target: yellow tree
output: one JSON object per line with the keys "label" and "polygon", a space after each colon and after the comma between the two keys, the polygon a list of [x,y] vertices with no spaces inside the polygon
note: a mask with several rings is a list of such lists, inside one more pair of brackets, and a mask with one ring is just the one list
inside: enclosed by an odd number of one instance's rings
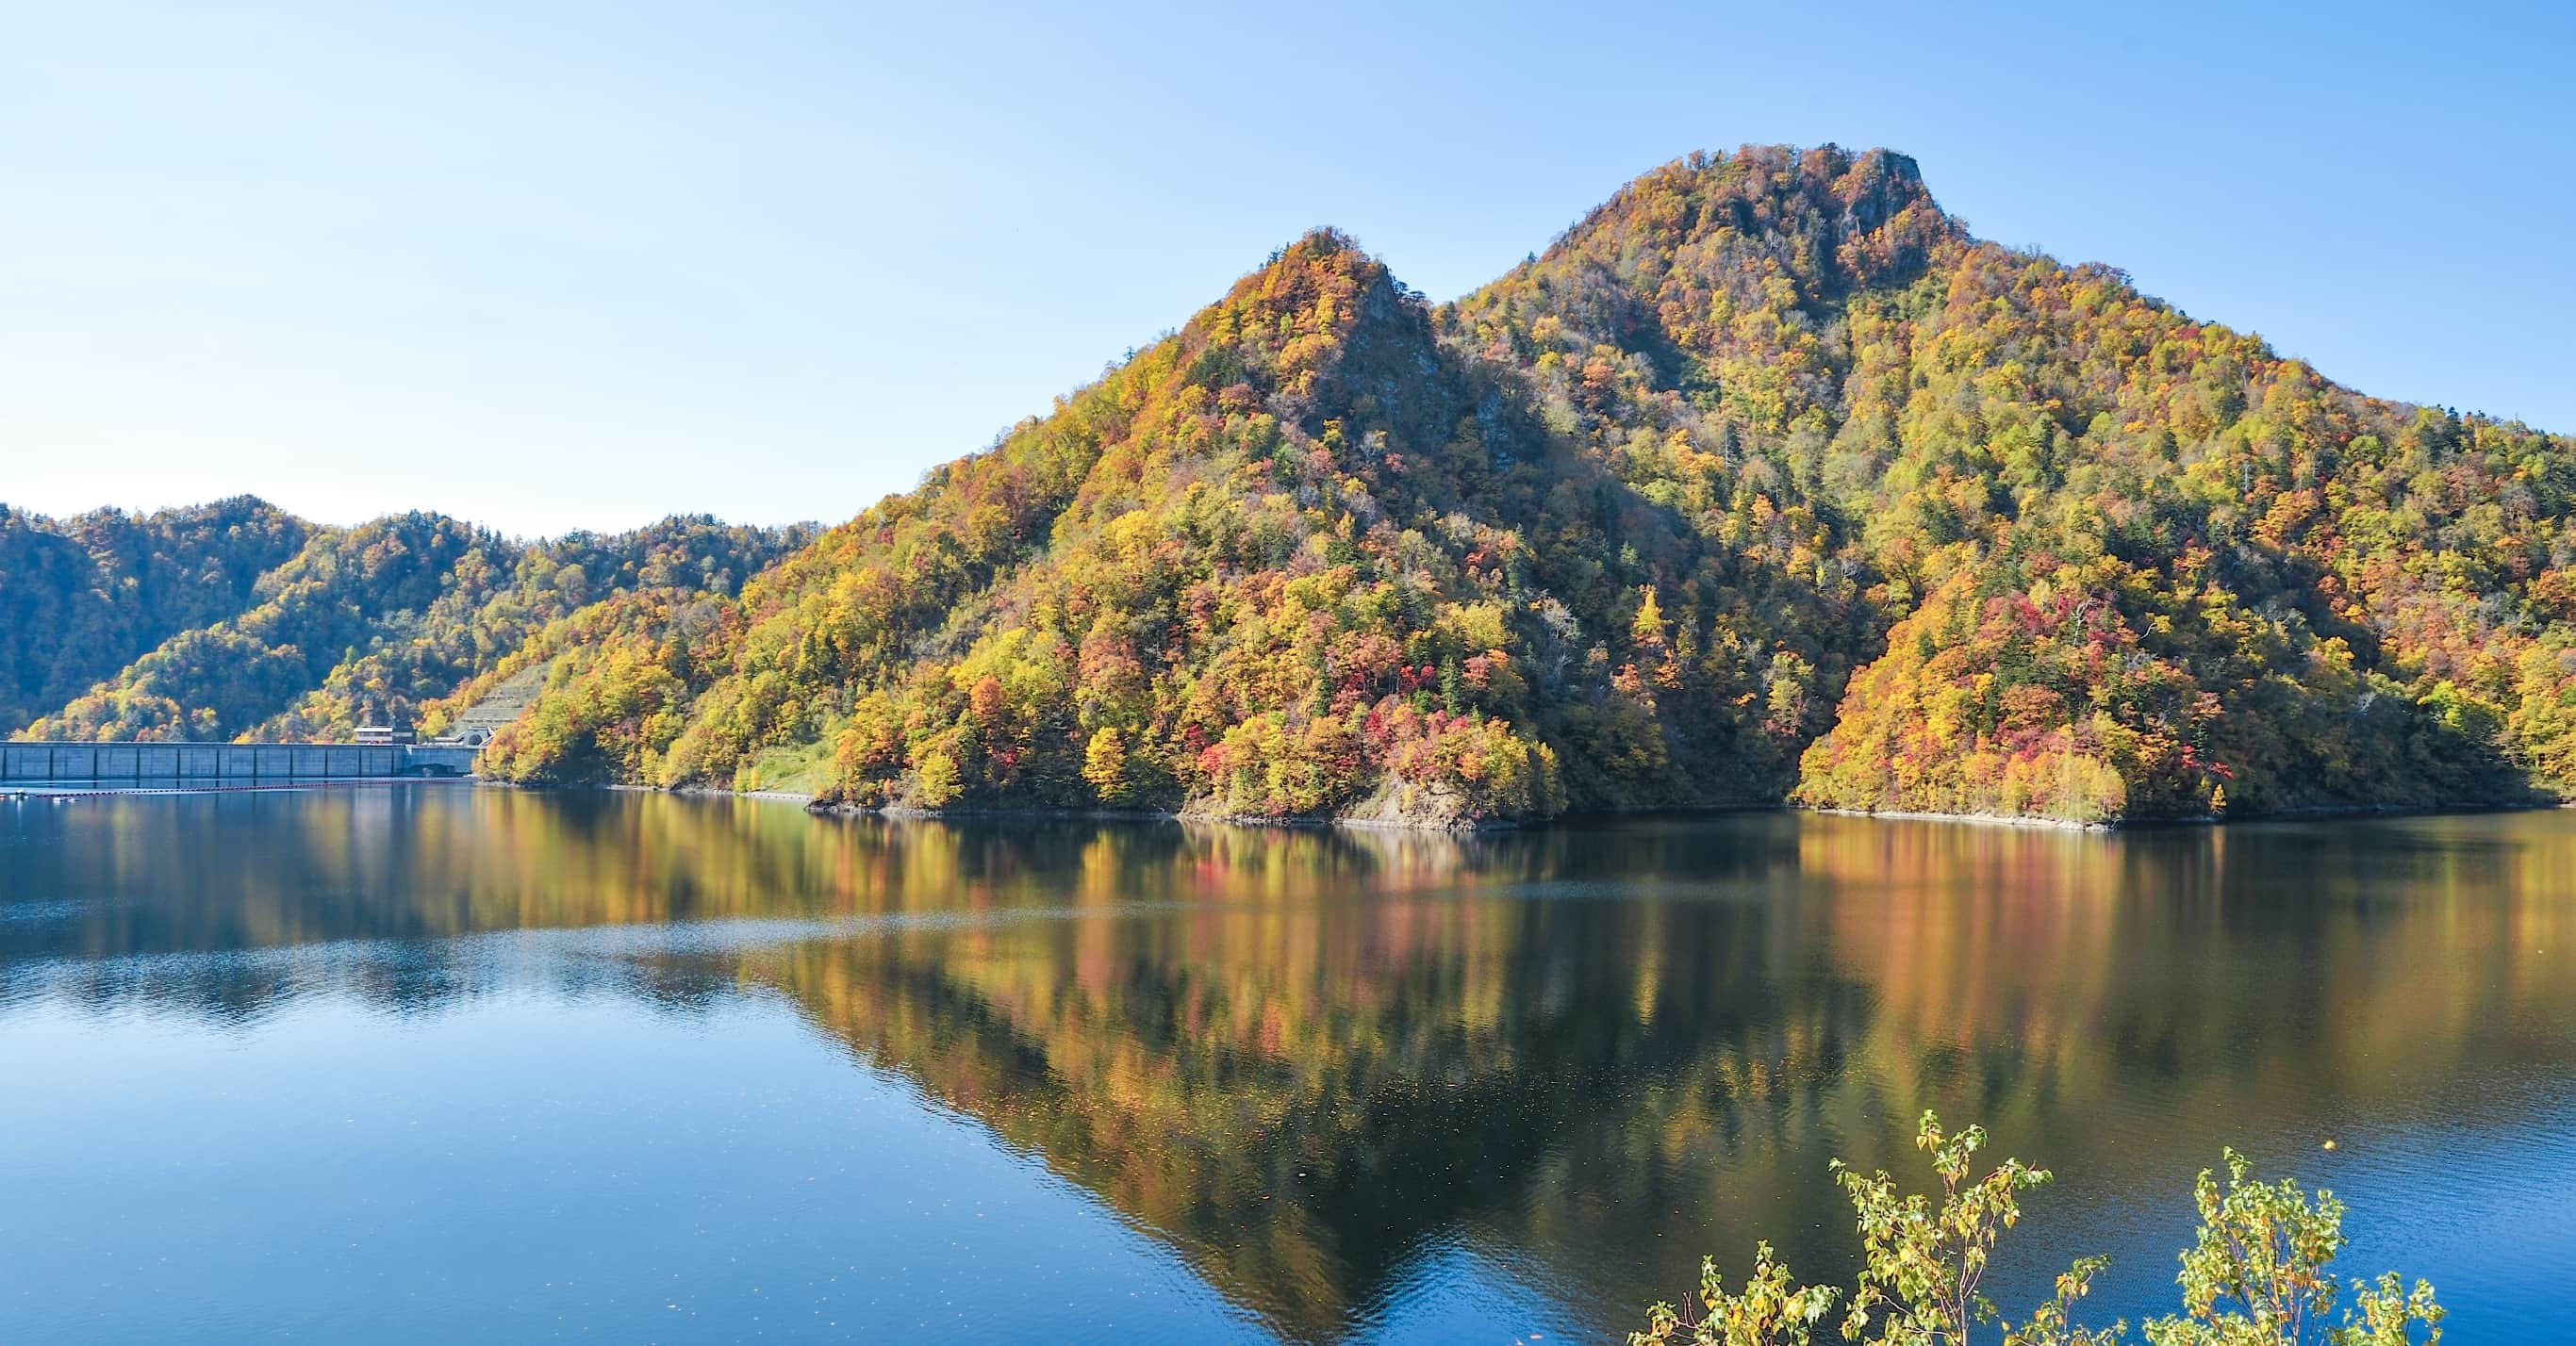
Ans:
{"label": "yellow tree", "polygon": [[1121,736],[1117,728],[1104,726],[1093,734],[1085,750],[1082,774],[1102,803],[1115,803],[1123,797],[1127,788],[1126,773],[1127,759]]}

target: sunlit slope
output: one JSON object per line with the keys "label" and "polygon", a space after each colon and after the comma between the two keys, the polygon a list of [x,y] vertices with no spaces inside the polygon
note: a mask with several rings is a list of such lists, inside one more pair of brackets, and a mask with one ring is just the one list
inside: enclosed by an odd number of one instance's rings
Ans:
{"label": "sunlit slope", "polygon": [[1678,161],[1636,180],[1513,273],[1449,306],[1428,306],[1339,234],[1302,238],[1166,338],[999,440],[834,530],[719,604],[639,593],[582,616],[545,647],[548,685],[492,758],[509,777],[800,788],[849,803],[946,809],[1103,807],[1452,825],[1584,809],[1764,802],[2100,820],[2304,809],[2510,803],[2559,794],[2576,775],[2576,534],[2568,523],[2576,444],[2523,426],[2361,397],[2243,333],[2197,321],[2136,291],[2121,272],[1981,243],[1938,207],[1904,156],[1755,147]]}
{"label": "sunlit slope", "polygon": [[[587,642],[558,664],[550,691],[500,743],[496,764],[523,779],[596,772],[670,784],[765,785],[772,763],[823,759],[825,792],[854,802],[942,807],[1135,807],[1268,816],[1372,816],[1434,824],[1544,814],[1563,807],[1763,801],[1788,787],[1803,693],[1773,688],[1836,666],[1829,635],[1850,624],[1851,585],[1753,557],[1619,478],[1540,418],[1524,373],[1440,341],[1431,310],[1343,237],[1322,232],[1297,242],[1171,336],[982,453],[940,469],[752,583],[734,609],[687,636],[639,603],[623,640]],[[1700,654],[1701,632],[1659,626],[1644,578],[1662,573],[1766,637],[1759,662]]]}

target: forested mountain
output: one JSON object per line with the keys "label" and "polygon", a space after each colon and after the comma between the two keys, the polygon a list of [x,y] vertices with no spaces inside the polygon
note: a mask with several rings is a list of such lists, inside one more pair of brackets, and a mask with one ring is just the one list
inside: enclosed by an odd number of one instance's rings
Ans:
{"label": "forested mountain", "polygon": [[297,554],[312,527],[256,499],[240,497],[206,505],[141,515],[106,509],[59,522],[0,505],[0,734],[14,732],[179,631],[221,620],[247,606],[256,577]]}
{"label": "forested mountain", "polygon": [[[1440,817],[1553,813],[1563,802],[1558,763],[1530,721],[1541,714],[1587,736],[1640,735],[1661,749],[1652,719],[1603,717],[1577,694],[1613,677],[1582,659],[1574,610],[1515,611],[1504,581],[1513,542],[1488,520],[1554,513],[1536,484],[1590,475],[1539,426],[1502,371],[1459,358],[1437,339],[1427,307],[1338,235],[1317,234],[1288,249],[1189,325],[983,453],[937,469],[916,493],[890,498],[747,586],[738,604],[690,622],[687,609],[633,599],[610,635],[571,648],[528,717],[495,741],[494,767],[521,778],[583,774],[759,785],[818,771],[833,794],[865,803],[1191,806],[1249,815],[1428,811]],[[1577,600],[1621,599],[1591,561],[1569,557]],[[1660,751],[1652,770],[1687,791]],[[1517,657],[1504,645],[1546,639]]]}
{"label": "forested mountain", "polygon": [[[1839,647],[1862,670],[1816,723],[1793,797],[1820,805],[2092,818],[2506,800],[2571,779],[2569,607],[2576,444],[2516,425],[2362,398],[2244,334],[2194,320],[2137,292],[2122,274],[1977,242],[1940,213],[1902,157],[1759,149],[1673,164],[1634,183],[1534,262],[1445,314],[1452,337],[1534,375],[1552,420],[1646,496],[1671,500],[1709,533],[1833,592],[1846,579],[1871,620],[1841,629]],[[1684,627],[1708,605],[1681,585]]]}
{"label": "forested mountain", "polygon": [[417,617],[406,613],[329,671],[321,686],[255,731],[263,739],[293,740],[342,738],[368,715],[405,720],[520,649],[545,626],[590,604],[641,588],[722,598],[734,594],[746,578],[810,539],[810,530],[728,526],[708,516],[686,516],[618,535],[580,533],[523,547],[486,540],[483,553],[460,570]]}
{"label": "forested mountain", "polygon": [[810,785],[855,804],[1155,807],[1239,814],[1467,820],[1588,808],[1794,800],[1841,807],[2109,818],[2513,800],[2562,789],[2576,769],[2570,502],[2576,446],[2521,426],[2362,398],[2248,337],[2141,296],[2120,273],[1981,243],[1940,210],[1901,155],[1756,148],[1674,162],[1632,184],[1520,269],[1450,306],[1426,305],[1338,234],[1301,239],[1172,336],[905,496],[890,498],[713,608],[638,598],[591,616],[493,761],[513,777]]}
{"label": "forested mountain", "polygon": [[440,515],[413,513],[346,529],[317,529],[289,520],[303,546],[253,580],[220,619],[172,634],[26,728],[25,737],[88,739],[344,739],[363,718],[403,720],[524,644],[528,634],[585,604],[643,585],[676,585],[728,595],[749,575],[805,539],[797,532],[729,527],[703,517],[677,518],[614,538],[582,533],[526,546]]}
{"label": "forested mountain", "polygon": [[[2576,785],[2576,443],[2516,424],[2362,397],[2262,343],[2139,294],[2122,273],[1980,242],[1939,208],[1902,155],[1753,147],[1674,162],[1637,180],[1511,274],[1449,305],[1428,304],[1338,233],[1301,238],[1180,328],[1051,409],[759,571],[743,549],[596,587],[590,559],[572,591],[488,557],[476,582],[430,583],[488,545],[422,521],[383,567],[355,534],[276,572],[236,623],[178,638],[42,726],[53,732],[330,732],[370,696],[445,718],[509,677],[544,687],[485,760],[510,779],[797,788],[859,806],[1118,808],[1456,824],[1585,809],[1770,802],[2090,820],[2534,800]],[[183,698],[153,690],[196,660],[199,684],[274,689]]]}

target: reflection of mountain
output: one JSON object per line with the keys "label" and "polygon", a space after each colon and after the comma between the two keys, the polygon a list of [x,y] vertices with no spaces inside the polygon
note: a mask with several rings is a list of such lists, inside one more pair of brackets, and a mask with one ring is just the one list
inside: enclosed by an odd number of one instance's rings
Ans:
{"label": "reflection of mountain", "polygon": [[1774,814],[1487,838],[1078,825],[813,824],[794,809],[649,797],[428,791],[78,806],[21,818],[0,870],[0,1002],[33,988],[104,1004],[142,1000],[230,1018],[324,979],[403,1009],[434,1006],[496,979],[490,940],[614,953],[543,961],[548,977],[684,1006],[741,986],[775,989],[821,1027],[1172,1241],[1213,1284],[1296,1336],[1328,1337],[1387,1290],[1406,1255],[1433,1237],[1471,1240],[1557,1281],[1568,1301],[1626,1307],[1668,1290],[1699,1253],[1769,1236],[1819,1276],[1847,1255],[1821,1171],[1828,1155],[1893,1164],[1886,1145],[1919,1106],[1986,1118],[2002,1144],[2060,1168],[2071,1208],[2173,1198],[2176,1180],[2229,1140],[2258,1143],[2328,1120],[2364,1129],[2513,1123],[2496,1079],[2576,1079],[2576,988],[2544,951],[2576,946],[2576,818],[2541,815],[2091,837]]}
{"label": "reflection of mountain", "polygon": [[[1642,923],[1636,906],[1598,901],[1513,901],[1486,890],[1544,882],[1555,847],[1390,855],[1337,836],[1107,832],[1050,842],[934,834],[904,849],[885,890],[937,889],[953,875],[1010,874],[989,888],[969,877],[967,892],[995,912],[1058,910],[1067,918],[903,931],[880,939],[807,942],[750,964],[869,1058],[895,1066],[1188,1250],[1212,1280],[1303,1335],[1328,1335],[1418,1241],[1464,1220],[1504,1222],[1571,1134],[1640,1105],[1640,1090],[1708,1065],[1739,1073],[1761,1011],[1728,987],[1764,987],[1760,906],[1695,903]],[[1638,946],[1675,938],[1712,954],[1660,1007],[1633,960]],[[1816,1001],[1829,1022],[1850,994]],[[1148,915],[1115,919],[1120,903],[1142,903]]]}

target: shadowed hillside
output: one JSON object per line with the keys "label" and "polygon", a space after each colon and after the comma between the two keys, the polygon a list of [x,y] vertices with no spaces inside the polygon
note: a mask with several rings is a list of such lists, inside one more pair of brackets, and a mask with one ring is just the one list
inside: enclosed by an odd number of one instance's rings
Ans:
{"label": "shadowed hillside", "polygon": [[417,513],[378,520],[353,529],[313,528],[257,505],[261,517],[302,539],[301,549],[254,579],[245,573],[220,619],[171,634],[25,729],[27,738],[344,740],[362,719],[402,719],[523,646],[533,631],[588,604],[643,584],[729,594],[750,574],[805,538],[797,531],[728,527],[706,517],[678,518],[614,537],[582,533],[530,545],[441,516]]}
{"label": "shadowed hillside", "polygon": [[235,615],[251,602],[256,577],[294,556],[311,534],[311,526],[253,498],[239,497],[207,505],[140,515],[105,509],[60,522],[0,506],[0,733],[14,732],[173,635]]}

